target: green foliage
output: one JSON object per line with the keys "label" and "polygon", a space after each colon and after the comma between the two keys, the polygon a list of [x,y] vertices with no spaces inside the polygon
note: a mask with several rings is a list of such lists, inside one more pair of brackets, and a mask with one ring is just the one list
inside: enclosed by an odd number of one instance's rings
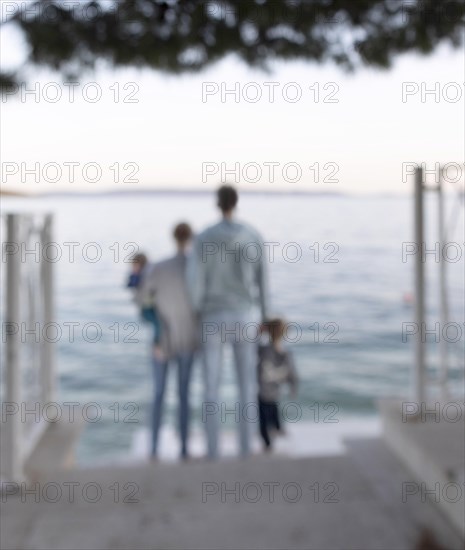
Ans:
{"label": "green foliage", "polygon": [[[323,62],[331,61],[350,71],[365,64],[388,69],[396,55],[411,51],[429,55],[441,41],[457,47],[463,42],[464,0],[270,0],[210,1],[188,0],[138,0],[61,2],[57,0],[42,0],[17,4],[27,4],[27,8],[18,9],[4,24],[19,26],[29,47],[28,65],[51,67],[60,71],[66,76],[78,74],[101,58],[116,66],[147,67],[172,73],[198,71],[229,54],[235,54],[247,64],[265,69],[270,59],[295,59]],[[3,75],[1,82],[12,84],[12,76]]]}

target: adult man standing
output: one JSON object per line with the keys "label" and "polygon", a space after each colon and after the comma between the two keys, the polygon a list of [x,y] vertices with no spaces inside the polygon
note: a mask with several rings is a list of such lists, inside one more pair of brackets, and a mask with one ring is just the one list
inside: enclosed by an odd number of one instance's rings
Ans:
{"label": "adult man standing", "polygon": [[202,417],[206,427],[209,458],[215,459],[218,455],[218,442],[219,424],[224,410],[219,401],[219,390],[223,348],[226,343],[232,344],[239,392],[239,411],[236,411],[235,418],[239,425],[240,447],[243,457],[250,453],[250,439],[256,423],[256,339],[258,323],[257,315],[254,310],[259,304],[262,320],[266,318],[267,297],[263,240],[254,229],[236,220],[234,215],[238,200],[237,190],[230,186],[223,186],[217,192],[218,206],[222,214],[220,222],[208,228],[196,238],[188,266],[188,284],[194,308],[199,315],[201,323],[205,386],[205,395],[202,411]]}

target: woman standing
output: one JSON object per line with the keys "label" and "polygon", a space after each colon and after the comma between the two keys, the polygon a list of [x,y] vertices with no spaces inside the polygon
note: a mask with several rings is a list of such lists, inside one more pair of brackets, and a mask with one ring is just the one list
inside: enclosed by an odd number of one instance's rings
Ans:
{"label": "woman standing", "polygon": [[160,319],[161,329],[160,342],[154,345],[153,358],[154,381],[155,387],[152,416],[152,458],[156,459],[158,451],[158,438],[162,419],[164,398],[168,370],[171,363],[177,363],[179,407],[179,432],[181,443],[181,459],[188,459],[189,397],[189,386],[194,355],[197,344],[197,328],[195,316],[191,306],[186,284],[186,256],[192,237],[192,231],[188,223],[180,223],[174,228],[173,235],[178,251],[173,257],[155,264],[149,275],[144,282],[145,290],[151,295]]}

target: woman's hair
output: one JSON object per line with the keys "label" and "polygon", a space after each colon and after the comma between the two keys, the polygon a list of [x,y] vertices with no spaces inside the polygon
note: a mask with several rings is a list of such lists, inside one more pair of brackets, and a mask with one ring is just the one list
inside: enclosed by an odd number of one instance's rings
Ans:
{"label": "woman's hair", "polygon": [[192,238],[192,230],[189,224],[183,222],[178,224],[177,224],[173,231],[173,236],[177,243],[182,244],[186,243],[188,241]]}

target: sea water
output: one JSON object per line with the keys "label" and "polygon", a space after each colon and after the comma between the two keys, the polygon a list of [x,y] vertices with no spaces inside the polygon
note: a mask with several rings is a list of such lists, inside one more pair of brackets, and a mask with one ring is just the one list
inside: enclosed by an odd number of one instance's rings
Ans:
{"label": "sea water", "polygon": [[[270,284],[271,311],[291,322],[287,340],[295,356],[300,382],[298,397],[290,399],[284,391],[282,405],[291,434],[302,434],[302,427],[312,424],[321,442],[327,433],[340,433],[345,421],[353,434],[355,421],[365,420],[368,432],[375,433],[376,399],[385,396],[409,396],[413,358],[412,337],[403,336],[404,324],[414,320],[412,304],[414,255],[408,255],[413,238],[413,206],[410,196],[376,196],[243,194],[237,216],[258,229],[265,240]],[[153,389],[150,359],[150,332],[141,323],[125,284],[130,266],[128,260],[135,250],[145,251],[153,262],[173,255],[172,227],[180,221],[188,221],[197,232],[218,219],[213,195],[192,193],[130,194],[3,198],[2,211],[52,212],[54,216],[54,238],[63,255],[55,262],[56,321],[64,332],[56,345],[60,403],[78,403],[85,411],[85,428],[77,451],[80,464],[122,459],[133,453],[148,450],[148,429]],[[462,325],[462,336],[453,343],[455,333],[450,332],[451,389],[463,397],[464,301],[464,232],[462,208],[456,224],[451,217],[449,241],[458,245],[448,251],[461,250],[461,257],[447,262],[449,286],[450,320]],[[428,328],[439,322],[439,267],[434,254],[426,255]],[[234,410],[237,395],[231,354],[227,349],[222,376],[221,397],[226,412]],[[202,433],[202,376],[200,359],[194,365],[191,394],[194,433]],[[163,437],[171,450],[176,443],[171,431],[176,421],[176,373],[171,371],[166,394],[165,421],[169,429]],[[427,249],[433,249],[437,241],[435,203],[427,199]],[[429,336],[428,365],[434,378],[438,364],[438,344]],[[224,416],[224,433],[234,430],[235,413]],[[448,220],[455,207],[452,197],[447,204]],[[71,404],[62,411],[68,415]]]}

